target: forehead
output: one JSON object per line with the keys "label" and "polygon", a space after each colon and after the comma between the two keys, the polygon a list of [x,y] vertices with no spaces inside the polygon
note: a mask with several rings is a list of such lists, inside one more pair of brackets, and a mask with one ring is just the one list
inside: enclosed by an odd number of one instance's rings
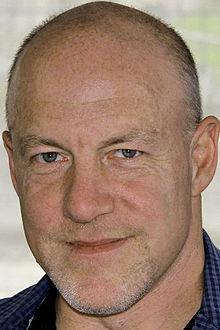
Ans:
{"label": "forehead", "polygon": [[[164,51],[150,41],[143,44],[143,37],[140,41],[135,39],[131,42],[118,38],[111,34],[86,32],[81,35],[71,34],[64,35],[58,34],[46,35],[29,47],[18,67],[12,91],[16,104],[18,118],[29,120],[35,115],[42,115],[42,107],[46,113],[46,117],[50,117],[54,111],[65,112],[71,116],[73,111],[80,112],[80,116],[88,115],[88,111],[83,111],[84,107],[77,107],[78,104],[87,104],[112,99],[114,105],[114,99],[123,100],[124,105],[135,99],[143,99],[151,106],[141,107],[141,111],[151,109],[153,117],[160,108],[161,115],[170,110],[170,103],[174,114],[180,105],[182,97],[181,88],[178,87],[178,83],[173,65],[164,55]],[[110,107],[101,107],[102,111],[110,111]],[[133,112],[137,111],[137,101],[134,106]],[[90,111],[94,111],[95,107],[91,106]],[[175,87],[175,93],[172,92]]]}

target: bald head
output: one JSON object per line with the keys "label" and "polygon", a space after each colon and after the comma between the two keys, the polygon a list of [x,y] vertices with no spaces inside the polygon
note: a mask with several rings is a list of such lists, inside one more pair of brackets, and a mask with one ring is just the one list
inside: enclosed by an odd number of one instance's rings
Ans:
{"label": "bald head", "polygon": [[[9,83],[6,108],[8,127],[12,129],[17,116],[17,103],[19,94],[19,102],[27,89],[25,83],[23,89],[17,90],[19,82],[29,67],[29,75],[34,75],[35,69],[38,65],[38,72],[44,70],[44,64],[53,63],[54,67],[58,64],[54,59],[60,56],[62,64],[67,66],[70,59],[69,53],[73,55],[78,67],[87,65],[82,59],[87,53],[87,60],[93,61],[94,69],[110,65],[114,62],[121,66],[125,66],[127,71],[145,73],[139,78],[144,81],[144,75],[152,75],[151,64],[149,60],[150,56],[158,60],[158,69],[160,62],[161,69],[153,76],[157,78],[156,88],[159,96],[161,88],[161,75],[173,75],[183,92],[182,109],[186,114],[186,121],[185,130],[192,133],[195,128],[201,120],[201,109],[199,89],[197,74],[193,59],[183,40],[177,35],[175,31],[160,21],[145,13],[122,5],[106,2],[93,2],[67,11],[44,23],[32,31],[20,48],[16,56],[9,75]],[[114,58],[114,61],[106,61],[107,56]],[[86,79],[79,70],[81,78]],[[136,64],[134,64],[134,56],[135,52]]]}

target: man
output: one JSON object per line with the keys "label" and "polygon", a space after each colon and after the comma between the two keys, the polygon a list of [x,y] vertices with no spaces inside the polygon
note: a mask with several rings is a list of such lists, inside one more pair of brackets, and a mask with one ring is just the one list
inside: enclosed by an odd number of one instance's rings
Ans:
{"label": "man", "polygon": [[3,132],[3,139],[8,154],[13,184],[19,197],[26,236],[31,249],[37,261],[47,274],[38,284],[11,298],[1,300],[1,329],[182,329],[220,329],[220,300],[219,296],[220,252],[214,247],[206,233],[202,233],[201,216],[201,194],[213,177],[217,162],[217,144],[219,132],[219,120],[211,116],[201,121],[201,108],[196,70],[190,53],[181,38],[170,28],[154,18],[137,10],[107,2],[95,2],[72,9],[56,17],[35,30],[26,40],[17,54],[11,70],[7,100],[8,131]]}

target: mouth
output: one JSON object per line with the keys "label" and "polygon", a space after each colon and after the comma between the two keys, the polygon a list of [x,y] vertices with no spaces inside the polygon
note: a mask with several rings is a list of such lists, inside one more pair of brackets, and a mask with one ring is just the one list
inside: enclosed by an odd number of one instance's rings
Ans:
{"label": "mouth", "polygon": [[66,243],[73,249],[75,253],[84,254],[88,255],[100,253],[110,251],[118,248],[125,244],[130,237],[124,237],[126,238],[114,239],[108,239],[93,241],[76,241],[69,243],[70,242]]}

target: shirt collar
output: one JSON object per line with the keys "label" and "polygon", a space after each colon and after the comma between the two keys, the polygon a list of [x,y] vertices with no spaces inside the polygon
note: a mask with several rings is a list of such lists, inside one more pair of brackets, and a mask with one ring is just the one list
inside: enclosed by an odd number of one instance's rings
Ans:
{"label": "shirt collar", "polygon": [[204,283],[203,296],[201,307],[197,315],[195,323],[198,327],[194,329],[204,329],[208,330],[215,329],[220,329],[220,250],[213,244],[205,230],[203,230],[204,245],[205,253]]}

